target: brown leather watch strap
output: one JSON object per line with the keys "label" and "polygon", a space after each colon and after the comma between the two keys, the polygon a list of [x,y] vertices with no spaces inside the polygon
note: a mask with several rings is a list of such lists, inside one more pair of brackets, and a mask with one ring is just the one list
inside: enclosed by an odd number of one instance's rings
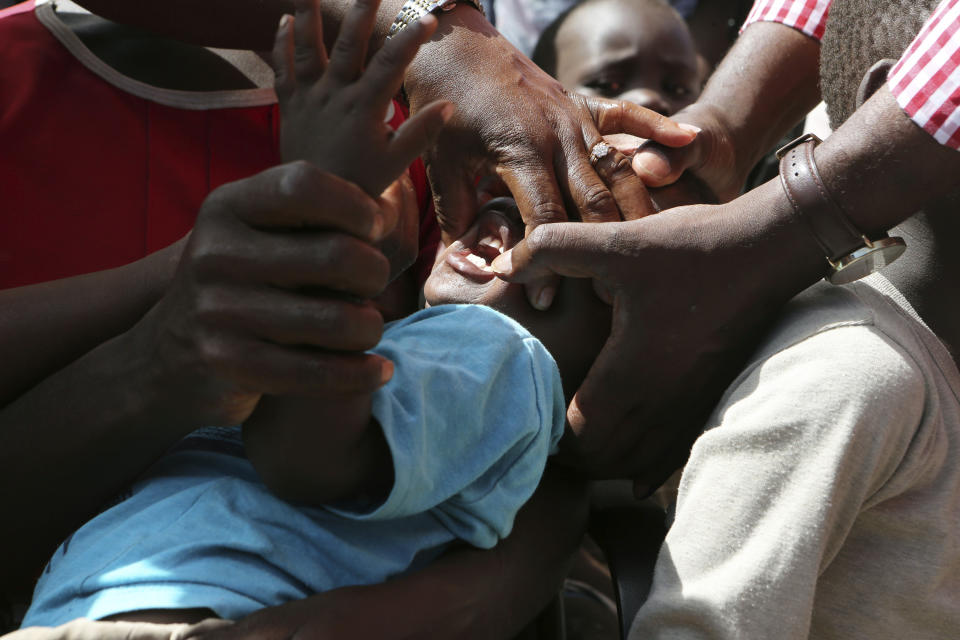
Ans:
{"label": "brown leather watch strap", "polygon": [[812,134],[805,134],[776,152],[780,162],[780,178],[784,189],[796,213],[805,220],[818,243],[831,264],[870,242],[856,229],[830,194],[819,175],[814,159],[814,149],[821,140]]}

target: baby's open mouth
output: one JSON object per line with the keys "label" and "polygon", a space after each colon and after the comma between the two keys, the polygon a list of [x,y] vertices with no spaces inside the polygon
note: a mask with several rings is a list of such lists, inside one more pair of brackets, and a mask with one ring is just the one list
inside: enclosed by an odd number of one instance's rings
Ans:
{"label": "baby's open mouth", "polygon": [[515,245],[523,237],[524,227],[515,202],[512,198],[496,198],[488,202],[481,208],[474,226],[458,240],[454,241],[447,252],[445,260],[453,269],[465,276],[475,280],[484,281],[492,279],[495,275],[490,265],[495,258]]}

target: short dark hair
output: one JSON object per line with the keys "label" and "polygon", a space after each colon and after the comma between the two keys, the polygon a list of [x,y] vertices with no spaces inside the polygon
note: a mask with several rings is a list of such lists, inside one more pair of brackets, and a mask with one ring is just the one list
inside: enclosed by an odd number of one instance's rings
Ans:
{"label": "short dark hair", "polygon": [[920,30],[926,20],[938,4],[938,0],[834,0],[831,5],[826,29],[821,42],[820,80],[822,97],[826,103],[831,126],[836,129],[854,112],[858,87],[866,71],[876,62],[885,58],[898,59]]}

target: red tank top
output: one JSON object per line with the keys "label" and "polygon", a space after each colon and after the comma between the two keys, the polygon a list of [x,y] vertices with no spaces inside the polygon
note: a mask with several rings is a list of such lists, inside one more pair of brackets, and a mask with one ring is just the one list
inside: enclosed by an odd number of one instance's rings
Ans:
{"label": "red tank top", "polygon": [[[150,86],[123,75],[99,60],[58,18],[51,5],[28,1],[0,13],[0,288],[19,286],[119,266],[136,260],[181,238],[191,227],[205,195],[221,184],[247,177],[278,163],[278,110],[272,89],[205,92],[173,91]],[[437,237],[422,163],[410,169],[422,205],[421,248]],[[398,125],[405,115],[397,108],[391,125]]]}

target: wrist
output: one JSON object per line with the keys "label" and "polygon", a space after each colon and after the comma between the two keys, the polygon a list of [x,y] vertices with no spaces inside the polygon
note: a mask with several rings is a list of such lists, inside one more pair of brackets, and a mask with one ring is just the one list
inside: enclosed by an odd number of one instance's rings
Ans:
{"label": "wrist", "polygon": [[828,265],[819,246],[802,219],[797,214],[777,177],[723,206],[728,224],[737,225],[741,243],[735,246],[737,252],[742,252],[740,260],[748,272],[745,287],[755,298],[775,305],[784,302],[826,275]]}
{"label": "wrist", "polygon": [[404,81],[404,87],[413,110],[441,98],[456,102],[459,95],[474,88],[464,81],[464,76],[470,76],[474,67],[489,61],[489,56],[483,54],[481,48],[491,39],[502,40],[502,36],[496,30],[476,8],[465,2],[460,2],[451,10],[438,13],[438,27],[432,38],[420,48],[416,56],[407,69]]}

